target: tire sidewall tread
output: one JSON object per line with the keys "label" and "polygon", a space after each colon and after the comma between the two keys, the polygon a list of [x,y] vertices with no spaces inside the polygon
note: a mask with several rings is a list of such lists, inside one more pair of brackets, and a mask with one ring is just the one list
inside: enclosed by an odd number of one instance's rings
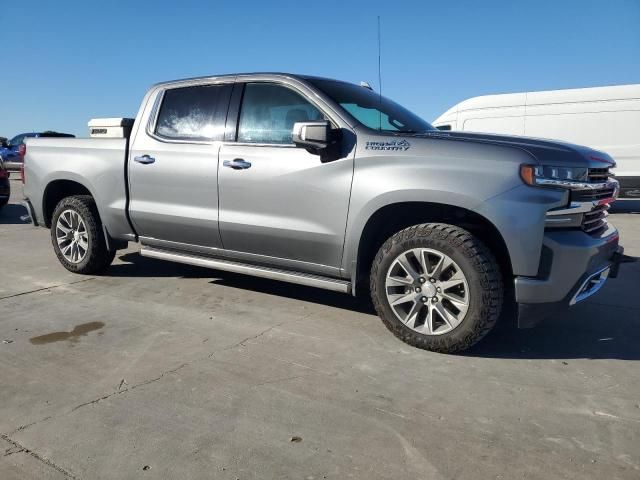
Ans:
{"label": "tire sidewall tread", "polygon": [[[82,274],[98,274],[105,270],[111,264],[116,252],[108,250],[106,244],[99,214],[93,197],[86,195],[78,195],[64,198],[58,203],[53,212],[51,223],[51,238],[55,254],[62,265],[71,272]],[[62,253],[57,243],[56,232],[56,226],[58,219],[62,212],[70,209],[78,213],[86,225],[88,237],[88,248],[84,259],[78,263],[69,262]]]}
{"label": "tire sidewall tread", "polygon": [[[484,337],[495,325],[500,314],[503,301],[503,287],[500,269],[495,258],[485,245],[468,231],[453,225],[438,223],[427,223],[409,227],[391,236],[380,248],[373,262],[370,278],[370,290],[374,307],[388,329],[397,337],[406,343],[423,349],[445,353],[459,352],[467,349]],[[448,255],[459,265],[466,277],[470,292],[470,304],[469,309],[462,323],[451,331],[440,335],[424,335],[409,328],[399,320],[388,303],[385,290],[386,273],[393,260],[401,253],[412,248],[432,248]]]}

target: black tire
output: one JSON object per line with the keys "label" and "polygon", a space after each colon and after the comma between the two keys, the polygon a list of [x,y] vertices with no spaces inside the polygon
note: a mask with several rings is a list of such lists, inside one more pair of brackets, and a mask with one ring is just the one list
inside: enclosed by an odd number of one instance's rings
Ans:
{"label": "black tire", "polygon": [[[82,274],[99,274],[108,268],[115,256],[115,250],[108,250],[105,241],[100,218],[94,199],[88,195],[78,195],[64,198],[57,205],[53,213],[51,224],[51,238],[55,254],[62,265],[71,272]],[[69,262],[63,254],[56,239],[56,225],[61,214],[67,210],[73,210],[79,214],[86,226],[88,241],[88,247],[84,258],[78,263]]]}
{"label": "black tire", "polygon": [[[370,274],[370,287],[372,300],[377,313],[390,331],[403,342],[419,348],[442,353],[452,353],[466,350],[484,337],[495,325],[500,315],[503,302],[503,288],[501,272],[495,258],[482,242],[466,230],[452,225],[434,223],[416,225],[405,229],[395,234],[384,243],[375,257]],[[466,277],[469,289],[469,308],[461,323],[449,332],[438,335],[429,335],[418,332],[405,325],[395,314],[387,299],[385,283],[387,272],[393,261],[402,253],[413,248],[428,248],[444,253],[454,260]]]}

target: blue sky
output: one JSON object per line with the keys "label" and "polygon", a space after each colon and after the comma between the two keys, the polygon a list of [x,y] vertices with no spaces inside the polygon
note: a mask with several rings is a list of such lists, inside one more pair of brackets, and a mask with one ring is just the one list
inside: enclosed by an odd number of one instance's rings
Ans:
{"label": "blue sky", "polygon": [[377,56],[376,17],[381,14],[383,93],[430,121],[462,99],[482,94],[635,83],[640,83],[640,0],[485,1],[351,1],[293,2],[275,1],[142,1],[4,1],[0,7],[0,43],[4,60],[0,73],[0,136],[12,136],[18,132],[51,129],[86,136],[88,118],[135,115],[147,86],[160,81],[201,75],[254,71],[285,71],[321,75],[357,82],[367,79],[377,90]]}

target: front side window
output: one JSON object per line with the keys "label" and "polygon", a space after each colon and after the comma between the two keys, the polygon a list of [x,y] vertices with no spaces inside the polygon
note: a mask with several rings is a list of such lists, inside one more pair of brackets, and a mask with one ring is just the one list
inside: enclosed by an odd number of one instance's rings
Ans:
{"label": "front side window", "polygon": [[308,80],[331,98],[359,122],[369,128],[381,131],[403,133],[421,133],[436,130],[431,125],[400,105],[366,88],[345,82],[313,78]]}
{"label": "front side window", "polygon": [[294,123],[323,120],[324,116],[319,110],[299,94],[288,88],[278,85],[266,83],[250,83],[245,86],[242,103],[238,128],[238,142],[249,143],[278,144],[292,144],[292,131]]}
{"label": "front side window", "polygon": [[229,87],[225,85],[206,85],[168,89],[164,94],[157,119],[155,133],[164,138],[176,140],[188,140],[204,141],[221,140],[224,132],[224,120],[227,104]]}

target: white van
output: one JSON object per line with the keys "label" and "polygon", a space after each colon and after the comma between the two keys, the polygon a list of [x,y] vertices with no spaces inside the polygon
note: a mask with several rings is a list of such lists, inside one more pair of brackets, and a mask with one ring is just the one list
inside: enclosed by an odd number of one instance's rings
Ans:
{"label": "white van", "polygon": [[463,101],[448,110],[434,121],[433,125],[442,130],[454,130],[516,135],[556,139],[588,146],[609,153],[617,162],[616,176],[621,186],[621,196],[640,197],[640,84],[627,85],[479,96]]}

